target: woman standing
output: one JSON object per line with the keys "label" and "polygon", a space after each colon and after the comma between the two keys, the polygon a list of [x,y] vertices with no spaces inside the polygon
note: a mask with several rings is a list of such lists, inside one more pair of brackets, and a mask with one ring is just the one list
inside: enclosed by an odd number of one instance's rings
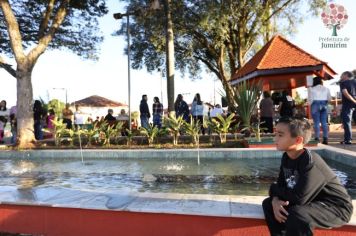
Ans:
{"label": "woman standing", "polygon": [[194,98],[193,102],[192,103],[191,113],[195,122],[199,121],[201,127],[201,131],[204,136],[205,133],[203,125],[203,112],[204,108],[203,103],[201,100],[200,95],[201,94],[197,93]]}
{"label": "woman standing", "polygon": [[154,102],[152,106],[153,122],[153,126],[158,126],[156,127],[161,128],[162,124],[163,109],[163,105],[160,102],[158,97],[154,97]]}
{"label": "woman standing", "polygon": [[309,104],[311,104],[311,112],[314,124],[314,136],[316,141],[319,141],[320,131],[320,123],[321,123],[323,134],[323,139],[322,144],[328,144],[328,126],[327,122],[328,108],[328,103],[331,99],[330,90],[322,84],[322,78],[317,76],[313,78],[313,86],[308,89],[308,96]]}
{"label": "woman standing", "polygon": [[5,100],[2,100],[0,103],[0,144],[3,144],[4,142],[3,137],[4,139],[4,131],[8,120],[9,112],[6,106],[7,104]]}
{"label": "woman standing", "polygon": [[34,129],[35,139],[38,140],[42,140],[43,138],[42,126],[42,122],[43,114],[44,114],[42,105],[41,101],[37,100],[35,100],[33,108],[34,122]]}
{"label": "woman standing", "polygon": [[178,117],[182,116],[185,121],[188,122],[189,122],[189,108],[187,104],[183,99],[183,98],[182,94],[178,94],[178,95],[175,102],[174,106],[175,106],[176,117]]}

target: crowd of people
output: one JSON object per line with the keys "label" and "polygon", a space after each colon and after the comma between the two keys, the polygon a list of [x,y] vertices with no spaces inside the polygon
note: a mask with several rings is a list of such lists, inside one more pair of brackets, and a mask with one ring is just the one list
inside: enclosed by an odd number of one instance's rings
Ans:
{"label": "crowd of people", "polygon": [[[184,99],[182,94],[178,94],[174,104],[174,109],[176,117],[180,117],[188,123],[192,119],[200,124],[200,131],[203,135],[206,133],[204,127],[203,128],[204,121],[205,107],[208,106],[209,107],[206,113],[209,118],[217,117],[217,115],[224,115],[224,111],[221,107],[219,103],[214,106],[208,105],[202,101],[199,93],[195,94],[195,95],[190,107]],[[140,114],[140,118],[141,126],[147,129],[149,128],[151,113],[148,104],[148,100],[147,95],[142,95],[142,99],[139,106]],[[164,113],[163,106],[158,97],[153,97],[152,112],[153,119],[152,125],[161,128]]]}
{"label": "crowd of people", "polygon": [[[40,140],[44,138],[43,127],[53,133],[54,127],[53,121],[61,117],[67,129],[77,129],[85,126],[91,128],[95,123],[106,121],[110,124],[119,121],[124,122],[124,128],[122,134],[127,135],[125,129],[129,127],[129,116],[123,108],[118,116],[114,116],[113,109],[109,109],[106,116],[98,117],[94,120],[90,117],[84,119],[84,114],[76,104],[74,113],[70,108],[70,104],[66,104],[61,115],[57,118],[53,109],[45,110],[41,101],[35,100],[33,107],[34,129],[35,139]],[[328,113],[331,97],[329,88],[323,85],[323,79],[318,76],[314,77],[312,86],[308,87],[308,97],[307,101],[310,106],[310,113],[313,121],[314,135],[314,140],[328,145]],[[270,94],[269,91],[264,91],[259,107],[259,111],[260,125],[262,130],[267,133],[274,133],[274,124],[278,117],[291,117],[296,116],[296,105],[294,100],[288,92],[276,93]],[[343,144],[352,144],[352,128],[351,123],[353,119],[356,123],[356,71],[352,72],[346,71],[342,73],[339,82],[342,102],[341,119],[344,130],[344,139],[340,142]],[[182,117],[187,123],[192,119],[200,122],[201,128],[201,132],[204,136],[206,132],[203,125],[205,115],[209,119],[226,114],[219,104],[213,105],[203,102],[198,92],[189,106],[185,100],[182,94],[178,94],[174,104],[174,109],[177,117]],[[164,112],[163,105],[158,97],[153,97],[152,113],[148,105],[148,99],[147,95],[142,95],[142,99],[139,106],[141,126],[145,128],[149,128],[150,120],[152,115],[152,125],[161,128]],[[8,110],[6,100],[0,101],[0,144],[4,142],[4,132],[6,124],[10,123],[12,136],[11,141],[14,144],[17,134],[17,110],[15,105]],[[322,137],[320,137],[320,125],[322,132]]]}

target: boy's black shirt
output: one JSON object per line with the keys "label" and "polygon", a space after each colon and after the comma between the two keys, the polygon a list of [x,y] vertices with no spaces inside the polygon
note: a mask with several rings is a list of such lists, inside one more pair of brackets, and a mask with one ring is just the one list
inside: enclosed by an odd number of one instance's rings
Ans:
{"label": "boy's black shirt", "polygon": [[281,165],[277,183],[272,184],[270,188],[270,196],[275,198],[275,196],[284,201],[289,201],[289,205],[306,205],[312,202],[319,202],[327,207],[331,208],[338,213],[339,217],[346,222],[350,220],[353,210],[352,201],[346,190],[336,175],[318,154],[312,153],[308,150],[304,148],[304,152],[296,159],[292,159],[288,157],[287,153],[284,153],[281,161]]}

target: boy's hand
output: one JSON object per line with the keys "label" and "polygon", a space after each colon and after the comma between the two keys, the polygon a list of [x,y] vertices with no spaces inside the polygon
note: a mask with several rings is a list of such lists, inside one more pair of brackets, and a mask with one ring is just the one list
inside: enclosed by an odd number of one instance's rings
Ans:
{"label": "boy's hand", "polygon": [[288,201],[284,201],[280,200],[276,197],[274,197],[272,201],[272,205],[275,218],[279,223],[283,223],[286,221],[288,214],[287,210],[283,207],[288,206],[289,202]]}

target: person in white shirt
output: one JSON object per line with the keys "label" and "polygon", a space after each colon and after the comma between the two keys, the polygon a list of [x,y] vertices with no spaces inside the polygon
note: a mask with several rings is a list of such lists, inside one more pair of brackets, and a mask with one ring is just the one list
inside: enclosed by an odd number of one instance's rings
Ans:
{"label": "person in white shirt", "polygon": [[200,95],[201,94],[197,93],[194,98],[194,99],[192,103],[191,113],[193,118],[195,122],[199,121],[201,127],[201,131],[204,136],[205,132],[203,125],[204,120],[203,118],[204,112],[203,114],[204,109],[204,105],[202,101],[201,100]]}
{"label": "person in white shirt", "polygon": [[84,124],[84,114],[80,111],[79,106],[77,103],[75,106],[76,111],[74,113],[74,123],[75,129],[82,129]]}
{"label": "person in white shirt", "polygon": [[327,122],[328,108],[328,103],[331,99],[330,91],[327,87],[323,86],[321,77],[318,76],[313,78],[313,86],[308,88],[308,101],[311,106],[311,112],[314,124],[314,136],[316,141],[319,141],[320,131],[320,123],[321,123],[323,135],[323,139],[322,144],[328,144],[328,126]]}

